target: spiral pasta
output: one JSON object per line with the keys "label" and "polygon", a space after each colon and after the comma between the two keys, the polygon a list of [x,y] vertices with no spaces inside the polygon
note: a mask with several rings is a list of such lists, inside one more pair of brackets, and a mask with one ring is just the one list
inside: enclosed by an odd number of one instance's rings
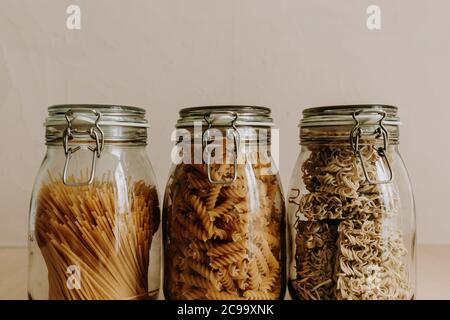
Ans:
{"label": "spiral pasta", "polygon": [[[407,268],[404,260],[407,253],[401,234],[389,221],[397,216],[400,207],[399,192],[395,183],[380,185],[367,183],[360,161],[349,146],[336,144],[319,144],[308,146],[310,152],[301,169],[302,177],[307,193],[303,193],[298,189],[291,189],[289,203],[296,208],[295,241],[295,258],[296,278],[291,280],[291,285],[299,299],[411,299],[412,291]],[[369,178],[375,180],[383,175],[383,169],[376,145],[364,145],[360,150]]]}
{"label": "spiral pasta", "polygon": [[[208,181],[205,165],[183,165],[178,165],[169,181],[164,206],[165,225],[167,230],[165,248],[165,295],[169,299],[277,299],[281,293],[283,269],[280,264],[283,236],[282,222],[284,218],[284,207],[280,190],[276,176],[270,175],[263,175],[259,164],[241,164],[237,165],[238,175],[236,181],[230,184],[213,184]],[[233,168],[229,165],[213,165],[212,175],[214,179],[230,179]]]}

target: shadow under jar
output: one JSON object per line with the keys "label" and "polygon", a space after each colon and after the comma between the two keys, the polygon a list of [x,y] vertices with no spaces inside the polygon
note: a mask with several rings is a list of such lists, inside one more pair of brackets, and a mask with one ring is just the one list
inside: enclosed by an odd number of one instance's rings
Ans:
{"label": "shadow under jar", "polygon": [[164,254],[164,291],[166,299],[219,300],[258,299],[282,299],[285,291],[285,210],[279,177],[269,150],[272,121],[269,108],[242,106],[213,106],[182,109],[177,125],[178,141],[172,154],[174,163],[166,188],[163,210]]}
{"label": "shadow under jar", "polygon": [[399,120],[396,107],[383,105],[358,105],[321,107],[305,109],[300,125],[301,151],[294,170],[288,194],[289,244],[289,291],[294,299],[352,299],[356,300],[397,299],[413,299],[415,288],[415,213],[412,191],[407,172],[398,149],[399,139]]}
{"label": "shadow under jar", "polygon": [[147,122],[144,110],[133,107],[96,105],[62,105],[48,108],[49,114],[45,124],[47,151],[35,182],[31,202],[29,226],[29,259],[28,294],[30,299],[74,300],[155,299],[159,290],[161,244],[160,213],[152,168],[145,149],[147,142]]}

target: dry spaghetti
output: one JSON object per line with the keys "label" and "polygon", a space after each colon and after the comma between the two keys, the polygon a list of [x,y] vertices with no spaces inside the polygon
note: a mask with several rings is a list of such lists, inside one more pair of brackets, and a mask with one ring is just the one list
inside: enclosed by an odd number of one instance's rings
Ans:
{"label": "dry spaghetti", "polygon": [[[60,179],[50,178],[49,182],[43,185],[38,196],[36,215],[36,238],[48,269],[49,291],[49,299],[109,299],[156,298],[156,292],[148,293],[148,278],[149,255],[153,234],[157,231],[159,224],[159,207],[155,188],[142,181],[132,182],[128,180],[128,185],[120,188],[126,190],[122,195],[113,182],[107,179],[82,187],[66,187]],[[75,266],[79,272],[79,287],[71,287],[67,285],[68,277],[67,271],[70,266]]]}

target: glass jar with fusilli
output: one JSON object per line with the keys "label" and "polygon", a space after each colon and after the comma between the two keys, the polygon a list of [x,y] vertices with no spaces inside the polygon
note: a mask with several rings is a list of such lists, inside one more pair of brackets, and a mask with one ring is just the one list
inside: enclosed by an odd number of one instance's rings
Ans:
{"label": "glass jar with fusilli", "polygon": [[212,106],[181,109],[176,132],[177,142],[173,153],[174,163],[165,192],[163,211],[164,255],[164,292],[166,299],[218,300],[261,299],[281,299],[285,294],[285,252],[284,203],[278,174],[270,153],[270,141],[272,121],[269,108],[244,106]]}
{"label": "glass jar with fusilli", "polygon": [[300,128],[301,151],[291,181],[288,197],[288,209],[290,240],[289,253],[289,291],[294,299],[351,299],[355,300],[396,299],[413,299],[415,288],[415,219],[413,195],[407,172],[398,149],[399,139],[399,120],[396,107],[384,105],[354,105],[312,108],[304,110]]}

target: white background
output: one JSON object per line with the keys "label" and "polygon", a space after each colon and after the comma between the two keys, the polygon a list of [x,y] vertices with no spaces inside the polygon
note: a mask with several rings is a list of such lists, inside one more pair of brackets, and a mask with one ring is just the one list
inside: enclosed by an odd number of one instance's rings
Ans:
{"label": "white background", "polygon": [[[399,105],[403,124],[401,131],[401,148],[415,188],[418,222],[418,240],[422,243],[450,243],[450,153],[449,149],[450,93],[450,1],[364,0],[294,0],[290,1],[234,0],[170,1],[126,0],[0,0],[0,246],[21,246],[26,244],[28,205],[33,181],[45,152],[43,123],[48,105],[63,103],[108,103],[134,105],[146,108],[151,125],[149,151],[161,192],[169,171],[171,143],[170,135],[180,107],[210,104],[252,104],[272,107],[275,121],[281,129],[281,176],[286,190],[298,151],[298,123],[303,107],[347,103],[382,103]],[[66,30],[66,7],[71,4],[79,4],[82,10],[82,29],[77,31]],[[369,31],[366,27],[366,7],[371,4],[380,5],[382,12],[382,31]]]}

